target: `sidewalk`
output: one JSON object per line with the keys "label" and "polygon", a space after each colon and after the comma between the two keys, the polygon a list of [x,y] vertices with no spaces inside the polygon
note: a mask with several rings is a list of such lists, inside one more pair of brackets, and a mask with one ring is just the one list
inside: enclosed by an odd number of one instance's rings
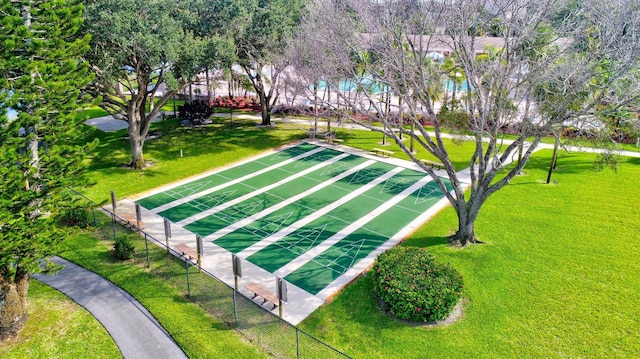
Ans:
{"label": "sidewalk", "polygon": [[123,357],[140,359],[145,358],[153,359],[166,358],[188,358],[185,354],[177,345],[170,336],[151,314],[134,298],[124,290],[98,275],[59,257],[54,257],[51,261],[66,267],[54,276],[33,275],[34,279],[44,283],[58,290],[89,311],[107,330],[120,350]]}

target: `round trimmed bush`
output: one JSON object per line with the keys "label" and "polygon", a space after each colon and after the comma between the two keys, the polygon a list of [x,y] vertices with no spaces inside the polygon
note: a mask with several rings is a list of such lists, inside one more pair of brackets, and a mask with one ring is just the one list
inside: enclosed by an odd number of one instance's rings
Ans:
{"label": "round trimmed bush", "polygon": [[374,292],[382,301],[385,310],[400,319],[418,322],[429,322],[445,319],[462,297],[463,284],[461,275],[448,264],[438,262],[436,257],[425,251],[414,247],[397,246],[379,255],[373,267],[373,280]]}

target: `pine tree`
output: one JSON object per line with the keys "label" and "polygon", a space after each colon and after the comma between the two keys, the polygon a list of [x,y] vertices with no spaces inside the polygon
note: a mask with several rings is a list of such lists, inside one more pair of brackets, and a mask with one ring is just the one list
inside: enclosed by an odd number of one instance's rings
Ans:
{"label": "pine tree", "polygon": [[[88,50],[89,37],[78,37],[78,30],[82,22],[82,6],[76,0],[3,0],[0,9],[2,16],[0,23],[0,141],[0,229],[0,344],[17,337],[27,320],[26,301],[30,274],[55,271],[54,265],[48,264],[41,268],[41,263],[51,256],[57,254],[67,232],[58,224],[66,209],[74,206],[74,199],[69,192],[69,186],[78,184],[83,166],[83,155],[94,143],[79,144],[81,126],[75,121],[75,111],[84,104],[79,89],[91,81],[90,71],[80,57]],[[14,109],[18,116],[9,116],[7,109]]]}

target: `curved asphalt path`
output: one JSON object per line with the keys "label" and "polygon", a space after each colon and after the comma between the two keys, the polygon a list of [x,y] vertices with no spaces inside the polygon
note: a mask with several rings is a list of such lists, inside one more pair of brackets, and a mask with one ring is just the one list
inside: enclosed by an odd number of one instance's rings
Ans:
{"label": "curved asphalt path", "polygon": [[157,321],[138,301],[125,291],[104,278],[73,263],[58,257],[53,257],[52,261],[57,264],[66,266],[54,276],[35,275],[34,278],[60,291],[85,308],[103,325],[112,337],[120,350],[123,357],[140,359],[145,358],[153,359],[166,358],[188,358],[185,354],[177,345],[166,331]]}

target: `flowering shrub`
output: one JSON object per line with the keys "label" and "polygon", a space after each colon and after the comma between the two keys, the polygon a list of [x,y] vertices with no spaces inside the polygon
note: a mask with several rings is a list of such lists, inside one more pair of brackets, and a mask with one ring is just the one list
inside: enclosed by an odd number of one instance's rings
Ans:
{"label": "flowering shrub", "polygon": [[372,278],[375,293],[382,301],[385,309],[395,316],[401,319],[419,322],[427,322],[441,320],[447,317],[462,296],[463,285],[461,275],[448,264],[438,262],[436,257],[425,251],[417,248],[398,246],[383,253],[378,257],[374,265]]}

